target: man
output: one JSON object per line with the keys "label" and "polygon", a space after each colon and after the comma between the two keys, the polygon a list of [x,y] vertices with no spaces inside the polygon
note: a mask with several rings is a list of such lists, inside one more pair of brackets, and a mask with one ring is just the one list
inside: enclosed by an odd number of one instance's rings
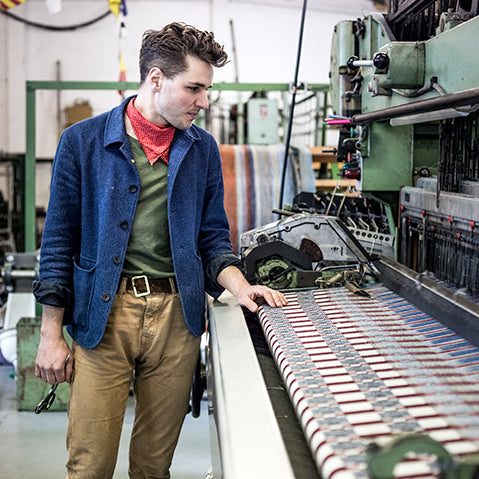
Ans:
{"label": "man", "polygon": [[[41,248],[40,280],[33,285],[36,298],[43,306],[41,341],[38,349],[35,374],[49,383],[68,381],[70,385],[67,478],[112,478],[116,462],[119,441],[131,380],[134,376],[135,418],[130,445],[130,478],[169,478],[169,467],[188,405],[190,388],[201,336],[204,331],[205,290],[215,298],[226,288],[238,298],[238,302],[252,311],[258,309],[254,299],[262,298],[273,307],[286,304],[283,294],[264,287],[249,285],[238,268],[239,263],[231,248],[227,219],[224,211],[221,163],[217,146],[212,136],[192,123],[200,110],[208,108],[207,90],[212,86],[213,68],[226,64],[227,55],[211,34],[183,24],[173,23],[158,31],[145,31],[140,52],[140,86],[138,94],[112,110],[74,125],[65,131],[59,143],[53,167],[51,193]],[[72,350],[65,341],[61,331],[65,323],[73,339]]]}

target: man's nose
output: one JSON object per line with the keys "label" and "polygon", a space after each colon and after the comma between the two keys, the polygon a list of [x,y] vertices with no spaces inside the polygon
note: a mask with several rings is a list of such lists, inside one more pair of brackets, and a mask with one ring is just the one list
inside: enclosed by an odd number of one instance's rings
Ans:
{"label": "man's nose", "polygon": [[205,109],[205,110],[209,108],[208,92],[206,91],[204,91],[200,93],[197,99],[197,104],[201,109]]}

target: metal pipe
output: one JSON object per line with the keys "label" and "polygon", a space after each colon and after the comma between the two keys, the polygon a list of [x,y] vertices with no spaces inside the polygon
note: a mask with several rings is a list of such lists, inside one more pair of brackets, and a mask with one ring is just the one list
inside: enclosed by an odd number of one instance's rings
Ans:
{"label": "metal pipe", "polygon": [[352,62],[352,63],[354,67],[372,67],[373,65],[373,60],[356,60]]}
{"label": "metal pipe", "polygon": [[280,189],[279,209],[283,209],[283,203],[284,191],[289,151],[290,142],[292,130],[294,113],[295,101],[298,88],[298,78],[302,45],[303,35],[307,5],[307,0],[303,0],[302,14],[301,18],[299,40],[297,54],[295,73],[293,87],[292,97],[289,116],[288,129],[286,139],[282,173]]}
{"label": "metal pipe", "polygon": [[8,273],[8,274],[10,278],[15,279],[36,279],[37,277],[37,272],[34,270],[13,270]]}
{"label": "metal pipe", "polygon": [[373,121],[382,121],[407,115],[436,111],[448,108],[469,105],[479,103],[479,88],[473,88],[459,92],[445,95],[407,104],[395,106],[368,113],[353,115],[351,122],[357,124],[365,123]]}

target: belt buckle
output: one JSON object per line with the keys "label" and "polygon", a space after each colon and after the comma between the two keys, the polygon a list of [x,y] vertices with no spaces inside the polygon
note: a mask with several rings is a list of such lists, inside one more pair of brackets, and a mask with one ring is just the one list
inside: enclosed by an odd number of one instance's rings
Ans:
{"label": "belt buckle", "polygon": [[[150,287],[147,276],[145,275],[139,275],[141,276],[136,276],[131,278],[132,287],[134,292],[135,297],[141,297],[146,296],[150,294]],[[141,292],[138,292],[137,287],[135,282],[139,280],[143,280],[145,284],[145,291]]]}

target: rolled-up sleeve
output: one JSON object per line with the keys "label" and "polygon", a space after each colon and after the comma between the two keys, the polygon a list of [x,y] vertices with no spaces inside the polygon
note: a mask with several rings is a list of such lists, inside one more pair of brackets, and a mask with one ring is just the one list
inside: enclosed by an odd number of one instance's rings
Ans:
{"label": "rolled-up sleeve", "polygon": [[205,272],[205,286],[206,292],[216,299],[221,295],[224,289],[217,281],[217,277],[222,270],[229,266],[235,266],[242,270],[242,264],[238,257],[232,252],[223,253],[216,257],[208,263]]}
{"label": "rolled-up sleeve", "polygon": [[42,304],[58,307],[69,308],[72,302],[72,294],[70,290],[62,285],[47,281],[33,281],[33,293],[37,301]]}

